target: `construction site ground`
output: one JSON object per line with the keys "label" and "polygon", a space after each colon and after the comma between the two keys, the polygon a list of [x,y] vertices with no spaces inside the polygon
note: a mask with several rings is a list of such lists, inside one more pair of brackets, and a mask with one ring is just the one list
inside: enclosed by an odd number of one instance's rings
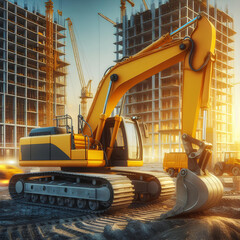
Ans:
{"label": "construction site ground", "polygon": [[[164,202],[157,201],[148,205],[140,204],[136,204],[132,205],[128,208],[118,211],[101,214],[94,214],[65,211],[17,203],[10,199],[7,187],[0,187],[0,239],[93,239],[99,239],[99,240],[112,239],[178,239],[240,239],[240,191],[234,191],[234,186],[230,178],[227,175],[221,178],[224,183],[224,195],[222,199],[215,207],[203,212],[163,220],[159,218],[161,214],[171,209],[175,204],[175,197]],[[148,170],[156,170],[156,164],[148,164],[141,169]]]}

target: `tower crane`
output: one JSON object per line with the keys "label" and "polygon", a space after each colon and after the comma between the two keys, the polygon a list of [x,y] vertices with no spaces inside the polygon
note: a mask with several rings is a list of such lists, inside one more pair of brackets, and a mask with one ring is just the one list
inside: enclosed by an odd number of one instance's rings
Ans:
{"label": "tower crane", "polygon": [[[133,8],[135,5],[131,0],[121,0],[121,7],[120,5],[121,13],[121,23],[123,20],[123,18],[126,14],[126,1],[130,3]],[[100,13],[97,14],[106,20],[114,25],[116,25],[116,22],[115,22],[104,15]],[[145,9],[147,6],[148,5],[145,5]],[[146,10],[148,10],[147,8]]]}
{"label": "tower crane", "polygon": [[47,115],[46,124],[48,126],[52,126],[53,124],[54,113],[53,112],[53,88],[54,78],[53,74],[54,68],[54,60],[53,39],[53,2],[50,0],[49,1],[45,3],[46,11],[46,41],[45,45],[46,53],[46,111]]}
{"label": "tower crane", "polygon": [[78,74],[81,86],[81,97],[80,95],[81,101],[81,115],[84,117],[88,116],[87,115],[87,99],[89,98],[93,98],[93,95],[91,91],[91,84],[92,80],[89,80],[87,84],[86,84],[81,64],[79,53],[78,49],[75,35],[72,22],[70,18],[67,18],[69,31],[72,45],[73,51],[77,69]]}
{"label": "tower crane", "polygon": [[126,2],[128,2],[133,8],[135,6],[134,2],[133,2],[130,0],[121,0],[121,7],[120,5],[121,13],[121,22],[123,22],[123,18],[126,14]]}

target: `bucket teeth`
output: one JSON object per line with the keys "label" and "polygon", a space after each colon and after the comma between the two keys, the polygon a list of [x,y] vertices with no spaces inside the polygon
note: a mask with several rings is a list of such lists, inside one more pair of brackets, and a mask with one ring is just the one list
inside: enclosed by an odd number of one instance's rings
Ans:
{"label": "bucket teeth", "polygon": [[199,176],[187,169],[182,169],[177,178],[176,187],[176,204],[173,209],[166,213],[160,216],[162,218],[166,218],[176,216],[181,214],[201,211],[212,207],[217,204],[222,197],[223,193],[223,187],[221,181],[216,177],[212,174],[208,173],[203,176]]}

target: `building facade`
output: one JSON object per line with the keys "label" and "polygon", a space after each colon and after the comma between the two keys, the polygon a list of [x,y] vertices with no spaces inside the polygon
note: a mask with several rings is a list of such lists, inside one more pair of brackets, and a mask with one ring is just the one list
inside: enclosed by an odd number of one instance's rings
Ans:
{"label": "building facade", "polygon": [[[152,4],[150,10],[142,11],[128,18],[127,16],[123,19],[123,23],[116,25],[116,61],[120,60],[123,56],[130,56],[136,53],[166,33],[171,32],[188,22],[197,16],[200,12],[204,15],[212,22],[216,29],[217,34],[216,49],[216,62],[214,66],[211,90],[211,107],[208,113],[207,140],[213,144],[213,161],[218,161],[221,157],[223,152],[232,150],[233,143],[232,124],[232,81],[234,77],[233,69],[234,53],[234,41],[233,37],[235,33],[233,23],[233,18],[225,11],[218,9],[216,0],[214,6],[210,5],[208,1],[192,0],[169,0],[164,3],[160,0],[158,6]],[[165,152],[180,152],[184,150],[181,141],[181,122],[182,76],[182,62],[165,70],[138,84],[127,93],[126,101],[125,114],[129,116],[136,115],[140,115],[144,123],[147,123],[150,135],[150,138],[144,140],[144,147],[145,159],[148,161],[156,160],[161,162]],[[202,126],[202,113],[200,113],[196,137],[201,140]],[[183,37],[192,33],[194,25],[179,33],[179,37]]]}
{"label": "building facade", "polygon": [[[0,159],[7,159],[17,157],[18,153],[18,146],[20,138],[28,135],[31,129],[46,125],[46,120],[48,116],[46,110],[46,56],[45,52],[46,30],[46,17],[35,11],[28,11],[27,5],[22,7],[15,3],[5,0],[0,0]],[[53,25],[54,33],[53,32],[55,61],[54,80],[54,104],[54,115],[61,115],[65,114],[65,110],[66,66],[68,65],[65,60],[65,32],[66,28],[55,21]]]}

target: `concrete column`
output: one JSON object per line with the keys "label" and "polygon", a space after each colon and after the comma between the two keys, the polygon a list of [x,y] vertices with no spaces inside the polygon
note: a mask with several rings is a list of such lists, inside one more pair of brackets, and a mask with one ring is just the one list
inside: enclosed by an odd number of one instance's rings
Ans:
{"label": "concrete column", "polygon": [[173,134],[169,133],[169,152],[173,151],[172,150],[172,144],[171,135]]}
{"label": "concrete column", "polygon": [[[161,113],[162,105],[161,96],[162,98],[161,85],[162,81],[161,80],[161,73],[162,72],[158,73],[159,78],[158,82],[159,80],[159,111],[158,109],[159,113],[159,118],[158,122],[159,126],[159,130],[161,130]],[[159,16],[159,36],[160,38],[162,34],[161,31],[162,22],[161,15],[161,10],[160,5],[162,5],[162,0],[159,0],[158,14]],[[161,139],[162,135],[160,131],[159,133],[158,138],[159,142],[158,140],[159,150],[159,160],[162,164],[162,147],[163,147]]]}
{"label": "concrete column", "polygon": [[[213,143],[212,160],[213,158],[212,163],[217,160],[217,135],[216,131],[217,127],[216,116],[216,111],[215,113],[217,97],[216,91],[214,91],[213,101],[212,110],[212,119],[213,135],[212,139],[213,139],[212,145]],[[215,0],[214,3],[214,8],[215,28],[217,27],[217,0]],[[215,77],[214,88],[217,89],[217,81],[216,77]],[[214,67],[213,71],[215,72],[215,76],[218,76],[217,75],[217,70],[215,66]],[[218,160],[220,160],[219,158]]]}
{"label": "concrete column", "polygon": [[170,25],[171,23],[170,28],[170,33],[173,32],[172,19],[172,15],[170,15]]}
{"label": "concrete column", "polygon": [[[36,125],[39,126],[39,71],[37,71],[37,93],[36,108]],[[37,69],[39,69],[39,54],[37,51]],[[37,35],[37,42],[39,42],[39,35]],[[39,32],[39,27],[37,24],[37,32]]]}
{"label": "concrete column", "polygon": [[[152,153],[154,157],[155,155],[155,133],[154,129],[155,117],[155,75],[151,77],[152,85]],[[152,25],[152,42],[154,42],[155,38],[155,5],[153,2],[151,5],[151,9]]]}
{"label": "concrete column", "polygon": [[120,28],[116,27],[116,44],[117,42],[116,47],[116,60],[119,60],[119,46],[118,41],[119,43],[119,29]]}
{"label": "concrete column", "polygon": [[[141,34],[143,31],[143,16],[144,15],[140,14],[140,24]],[[143,33],[141,36],[141,43],[143,43],[144,42]]]}
{"label": "concrete column", "polygon": [[179,1],[179,27],[181,27],[181,16],[182,18],[181,13],[181,1]]}
{"label": "concrete column", "polygon": [[155,5],[153,2],[151,5],[151,9],[152,23],[152,41],[153,43],[156,37],[155,34],[155,17],[156,19],[155,12]]}
{"label": "concrete column", "polygon": [[6,96],[7,82],[8,64],[8,4],[6,4],[6,10],[4,16],[4,17],[6,20],[6,32],[4,32],[4,36],[6,43],[5,45],[6,49],[6,53],[5,57],[6,61],[6,66],[5,70],[4,75],[3,92],[2,103],[3,110],[2,108],[3,118],[3,144],[4,150],[6,147]]}
{"label": "concrete column", "polygon": [[[57,107],[56,100],[57,102],[56,91],[57,91],[56,86],[56,78],[54,78],[53,81],[53,117],[56,116],[57,112]],[[55,44],[54,49],[57,49],[57,27],[54,23],[53,27],[53,31],[55,34],[56,43]],[[37,73],[38,75],[38,70]],[[54,121],[53,122],[54,124]]]}

